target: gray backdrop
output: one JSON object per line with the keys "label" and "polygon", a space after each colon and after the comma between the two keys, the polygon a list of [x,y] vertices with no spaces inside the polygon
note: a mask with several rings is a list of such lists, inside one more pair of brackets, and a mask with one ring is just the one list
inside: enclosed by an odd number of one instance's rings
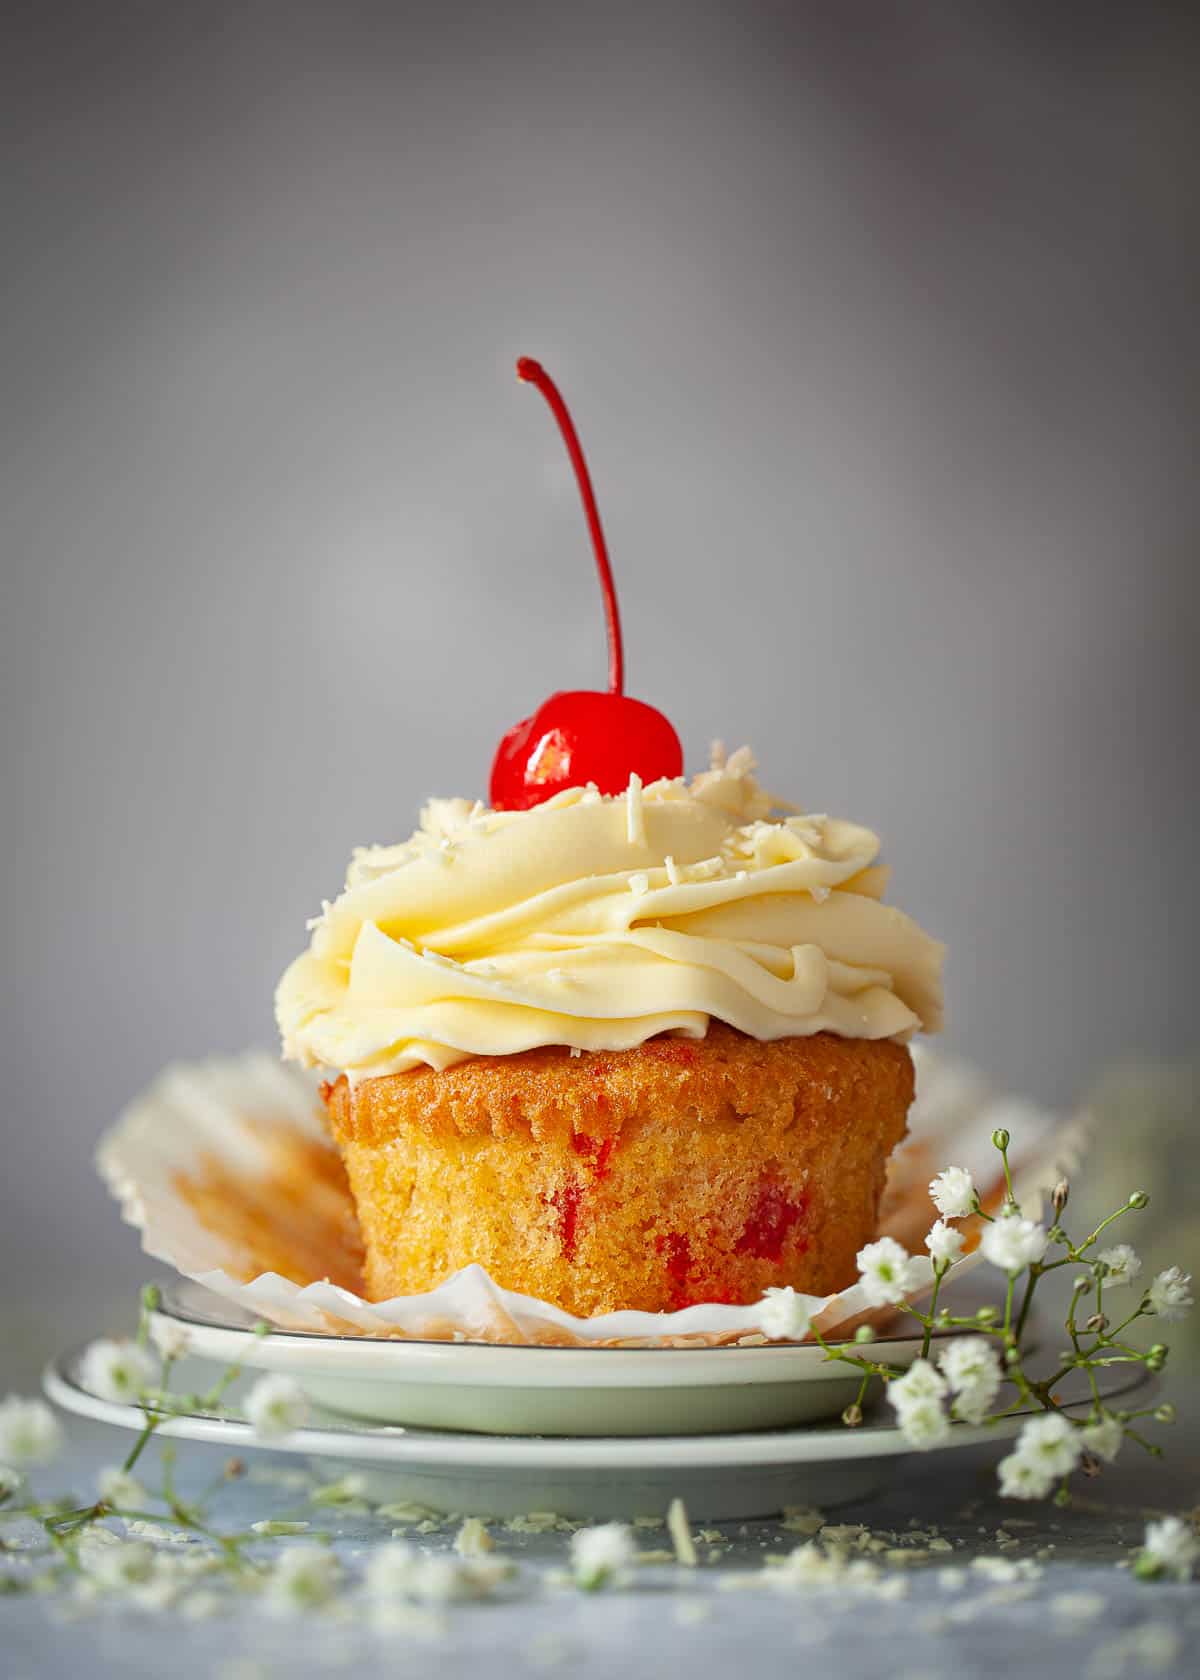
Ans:
{"label": "gray backdrop", "polygon": [[5,7],[2,604],[0,623],[3,974],[0,1263],[56,1309],[55,1329],[144,1270],[89,1164],[96,1134],[166,1059],[272,1040],[271,989],[356,842],[404,837],[428,791],[480,793],[499,733],[556,687],[604,685],[603,622],[576,495],[549,414],[511,375],[517,353],[542,357],[573,401],[593,466],[623,597],[631,691],[669,711],[696,766],[713,736],[752,743],[777,791],[878,826],[895,869],[893,897],[949,941],[949,1039],[1011,1085],[1064,1102],[1128,1055],[1178,1059],[1196,1047],[1196,560],[1197,30],[1186,6],[700,4],[120,4]]}

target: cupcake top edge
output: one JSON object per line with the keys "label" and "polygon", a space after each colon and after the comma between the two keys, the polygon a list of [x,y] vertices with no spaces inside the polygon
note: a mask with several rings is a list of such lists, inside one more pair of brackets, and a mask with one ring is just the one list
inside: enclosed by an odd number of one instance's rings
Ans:
{"label": "cupcake top edge", "polygon": [[844,1037],[902,1040],[941,1027],[943,946],[883,900],[888,871],[878,863],[879,838],[860,825],[787,806],[762,790],[748,748],[727,756],[716,747],[708,771],[644,785],[633,775],[624,793],[604,796],[592,787],[569,788],[529,810],[497,811],[463,799],[431,799],[409,841],[354,851],[343,892],[310,923],[311,945],[285,971],[275,998],[285,1057],[362,1078],[554,1045],[579,1051],[628,1049],[664,1032],[702,1036],[713,1017],[761,1041],[828,1031]]}

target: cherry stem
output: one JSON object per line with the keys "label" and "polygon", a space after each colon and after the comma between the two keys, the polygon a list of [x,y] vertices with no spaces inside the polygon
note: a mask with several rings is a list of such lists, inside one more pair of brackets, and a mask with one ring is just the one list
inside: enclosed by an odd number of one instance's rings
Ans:
{"label": "cherry stem", "polygon": [[624,692],[623,647],[617,597],[605,540],[589,472],[573,421],[558,388],[540,364],[532,358],[520,357],[516,364],[518,379],[534,385],[541,391],[556,418],[575,472],[591,536],[605,607],[609,653],[609,692],[618,695]]}

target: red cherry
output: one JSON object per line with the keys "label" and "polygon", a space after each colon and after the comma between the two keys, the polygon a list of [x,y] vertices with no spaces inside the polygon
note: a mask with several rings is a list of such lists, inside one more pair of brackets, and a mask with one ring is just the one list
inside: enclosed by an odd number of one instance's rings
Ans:
{"label": "red cherry", "polygon": [[617,598],[603,532],[586,463],[571,417],[555,384],[537,361],[522,357],[517,362],[518,378],[537,385],[558,421],[577,479],[592,540],[605,605],[609,650],[609,692],[567,691],[555,694],[503,736],[492,767],[490,798],[494,809],[528,809],[564,789],[592,783],[605,794],[623,793],[633,772],[645,782],[682,775],[683,757],[680,741],[668,719],[657,709],[623,694],[623,650]]}
{"label": "red cherry", "polygon": [[496,809],[528,809],[564,789],[592,783],[604,794],[624,793],[633,771],[646,783],[682,774],[683,754],[676,732],[663,714],[647,704],[620,694],[569,690],[552,696],[532,715],[505,734],[495,758],[491,779],[491,802]]}

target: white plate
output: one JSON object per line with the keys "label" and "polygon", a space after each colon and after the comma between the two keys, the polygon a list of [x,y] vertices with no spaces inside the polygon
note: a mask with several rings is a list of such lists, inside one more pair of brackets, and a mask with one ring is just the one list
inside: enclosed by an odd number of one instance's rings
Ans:
{"label": "white plate", "polygon": [[[738,1434],[546,1439],[363,1425],[327,1416],[281,1443],[259,1443],[248,1425],[236,1418],[197,1414],[174,1417],[159,1427],[164,1436],[216,1444],[242,1454],[251,1448],[306,1455],[330,1477],[354,1468],[364,1471],[373,1500],[404,1499],[434,1510],[503,1518],[534,1510],[587,1519],[662,1514],[673,1497],[683,1497],[695,1520],[720,1521],[774,1515],[786,1506],[816,1505],[825,1508],[872,1494],[896,1460],[911,1452],[896,1427],[872,1422],[851,1430],[839,1424]],[[141,1409],[100,1399],[81,1386],[78,1352],[60,1357],[44,1374],[47,1397],[68,1411],[137,1432],[144,1426]],[[1004,1442],[1018,1431],[1024,1414],[983,1429],[955,1423],[938,1455],[984,1442]],[[1134,1379],[1106,1374],[1100,1380],[1105,1400],[1152,1393],[1155,1383],[1142,1372]],[[180,1389],[214,1375],[189,1359],[180,1370]],[[236,1408],[239,1389],[230,1389],[230,1405]],[[1086,1394],[1071,1409],[1089,1407]]]}
{"label": "white plate", "polygon": [[[856,1395],[859,1379],[851,1368],[828,1362],[817,1345],[726,1346],[705,1348],[620,1348],[455,1343],[279,1331],[255,1336],[252,1316],[198,1285],[175,1280],[162,1286],[162,1306],[154,1320],[156,1331],[183,1328],[193,1354],[225,1366],[235,1363],[291,1375],[326,1409],[360,1420],[511,1435],[610,1436],[684,1435],[773,1428],[835,1418]],[[920,1334],[883,1337],[873,1346],[890,1363],[906,1367],[921,1352]]]}

